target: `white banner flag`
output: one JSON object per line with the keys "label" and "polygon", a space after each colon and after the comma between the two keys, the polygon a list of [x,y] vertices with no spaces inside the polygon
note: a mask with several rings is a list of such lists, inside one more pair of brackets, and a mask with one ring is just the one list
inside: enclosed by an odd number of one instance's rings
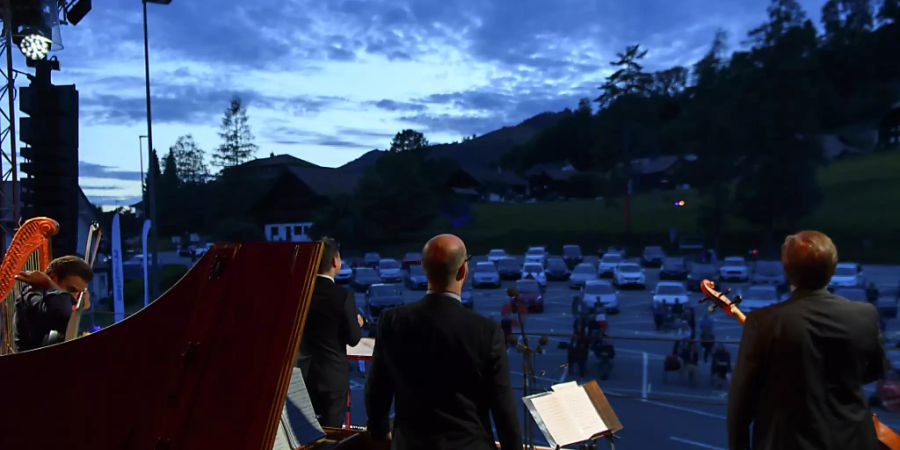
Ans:
{"label": "white banner flag", "polygon": [[111,235],[111,242],[112,256],[111,260],[112,268],[114,318],[117,323],[124,319],[124,287],[123,258],[121,245],[120,224],[120,217],[118,213],[113,216]]}
{"label": "white banner flag", "polygon": [[151,222],[148,218],[144,220],[142,232],[142,242],[143,262],[144,296],[144,306],[146,307],[149,302],[149,282],[148,261],[150,256],[148,252],[148,236],[151,226]]}

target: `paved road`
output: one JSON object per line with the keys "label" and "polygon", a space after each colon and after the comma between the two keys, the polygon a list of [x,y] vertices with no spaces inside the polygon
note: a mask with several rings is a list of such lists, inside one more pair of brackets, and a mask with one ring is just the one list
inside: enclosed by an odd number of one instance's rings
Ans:
{"label": "paved road", "polygon": [[[599,361],[591,354],[587,376],[577,380],[597,379],[609,398],[624,426],[617,448],[621,450],[656,448],[675,449],[723,449],[727,447],[725,423],[727,391],[710,384],[709,366],[701,363],[695,383],[671,373],[668,380],[663,377],[662,363],[664,356],[672,351],[672,343],[680,337],[673,332],[655,332],[650,310],[650,291],[658,279],[658,269],[647,269],[647,284],[645,289],[620,291],[620,314],[609,316],[609,335],[615,337],[616,358],[609,380],[599,380]],[[525,321],[527,332],[531,334],[563,334],[571,332],[573,319],[570,313],[572,297],[578,291],[570,290],[565,282],[550,282],[545,297],[545,312],[529,315]],[[551,337],[544,353],[535,356],[538,389],[547,389],[554,383],[574,379],[566,366],[566,351],[558,348],[558,343],[568,339],[561,337]],[[499,321],[501,306],[506,299],[505,292],[514,282],[504,281],[501,288],[474,290],[475,311]],[[358,373],[352,381],[352,423],[365,424],[363,400],[364,374]],[[716,339],[725,342],[738,342],[741,334],[740,325],[718,312],[716,316]],[[897,284],[900,279],[900,266],[874,266],[865,268],[870,280],[878,284]],[[514,349],[509,351],[511,378],[518,395],[522,393],[522,357]],[[900,414],[879,411],[880,418],[896,428],[900,428]],[[404,301],[409,302],[418,300],[423,292],[404,291]],[[891,318],[887,324],[889,333],[900,331],[900,322]],[[358,293],[357,302],[361,308],[364,304],[364,296]],[[737,345],[728,343],[732,355],[736,354]],[[698,321],[703,310],[696,306]],[[535,430],[535,436],[541,444],[543,440]]]}

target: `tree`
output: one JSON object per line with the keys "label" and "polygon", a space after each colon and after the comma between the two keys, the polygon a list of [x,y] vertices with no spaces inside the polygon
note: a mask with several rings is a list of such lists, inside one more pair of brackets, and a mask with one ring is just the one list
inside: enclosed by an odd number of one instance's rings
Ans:
{"label": "tree", "polygon": [[882,22],[892,22],[896,23],[900,22],[900,0],[883,0],[882,6],[879,10],[878,17]]}
{"label": "tree", "polygon": [[871,4],[869,0],[829,0],[823,5],[822,12],[822,19],[828,39],[833,39],[836,37],[843,37],[848,33],[853,34],[864,31],[871,30],[874,23]]}
{"label": "tree", "polygon": [[653,82],[651,90],[654,95],[666,97],[674,97],[683,92],[687,85],[688,77],[687,69],[681,66],[677,66],[661,71],[653,73]]}
{"label": "tree", "polygon": [[[156,180],[157,200],[158,198],[158,190],[159,180],[162,179],[159,160],[155,149],[151,149],[148,156],[149,162],[149,166],[147,172],[147,181],[142,198],[146,201],[149,201],[150,184],[152,180]],[[144,203],[145,214],[149,213],[148,205]]]}
{"label": "tree", "polygon": [[653,77],[644,72],[642,65],[637,62],[647,55],[647,50],[641,50],[639,43],[627,47],[624,52],[617,53],[618,60],[609,63],[619,69],[607,77],[603,85],[598,88],[603,92],[595,101],[599,103],[601,108],[607,108],[620,97],[632,95],[642,96],[646,94]]}
{"label": "tree", "polygon": [[223,169],[236,166],[251,159],[258,148],[253,142],[254,138],[249,125],[247,111],[240,98],[235,95],[231,100],[224,113],[219,136],[223,139],[223,143],[216,149],[216,154],[213,155],[214,164]]}
{"label": "tree", "polygon": [[767,22],[754,29],[749,32],[749,37],[755,42],[756,46],[763,46],[772,45],[778,41],[789,29],[802,26],[806,19],[806,14],[802,8],[796,0],[773,0],[767,10],[769,19]]}
{"label": "tree", "polygon": [[402,152],[406,151],[423,150],[430,144],[422,133],[411,129],[405,129],[396,134],[392,140],[390,148],[390,152]]}
{"label": "tree", "polygon": [[723,59],[727,46],[727,32],[723,29],[718,29],[708,51],[701,60],[696,63],[693,68],[694,86],[708,86],[713,83],[718,73],[723,67]]}
{"label": "tree", "polygon": [[177,172],[181,181],[185,183],[204,183],[208,178],[209,174],[207,166],[205,162],[205,153],[195,142],[191,134],[187,134],[178,138],[175,144],[170,147],[170,153],[174,155],[174,158],[177,165]]}

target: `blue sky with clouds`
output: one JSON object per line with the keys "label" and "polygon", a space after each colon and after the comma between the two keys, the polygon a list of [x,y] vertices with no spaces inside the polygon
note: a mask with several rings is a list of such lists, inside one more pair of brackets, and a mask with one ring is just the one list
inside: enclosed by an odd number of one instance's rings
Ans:
{"label": "blue sky with clouds", "polygon": [[[650,71],[694,63],[706,50],[717,28],[728,30],[730,49],[739,48],[749,29],[764,21],[767,0],[329,0],[321,3],[308,0],[173,0],[169,6],[148,4],[155,145],[162,155],[179,135],[191,133],[208,155],[219,144],[218,125],[229,98],[236,94],[246,101],[261,155],[288,153],[324,166],[338,166],[374,148],[387,148],[394,133],[404,128],[421,129],[432,142],[449,142],[518,122],[543,111],[574,107],[580,97],[594,97],[615,53],[635,42],[650,50],[644,64]],[[139,135],[146,134],[141,0],[101,0],[79,25],[62,27],[64,50],[57,53],[63,70],[53,74],[56,84],[76,83],[80,93],[80,172],[82,188],[93,201],[107,205],[134,200],[139,193]],[[822,0],[802,0],[808,15],[818,22]]]}

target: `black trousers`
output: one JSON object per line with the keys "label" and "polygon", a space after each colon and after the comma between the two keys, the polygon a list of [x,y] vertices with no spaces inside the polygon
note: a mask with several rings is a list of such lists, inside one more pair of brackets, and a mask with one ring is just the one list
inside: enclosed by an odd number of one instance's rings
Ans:
{"label": "black trousers", "polygon": [[310,390],[309,393],[313,408],[319,420],[320,425],[339,428],[345,420],[347,393],[346,391],[322,391]]}

